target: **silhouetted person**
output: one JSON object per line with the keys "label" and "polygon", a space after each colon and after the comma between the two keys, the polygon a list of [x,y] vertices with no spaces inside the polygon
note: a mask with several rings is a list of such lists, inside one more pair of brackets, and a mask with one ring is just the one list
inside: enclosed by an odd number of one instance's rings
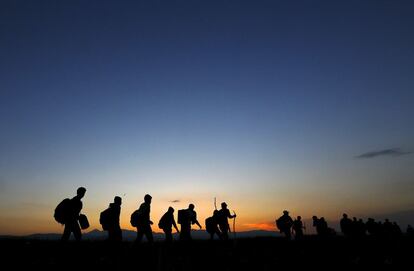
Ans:
{"label": "silhouetted person", "polygon": [[406,234],[409,236],[414,236],[414,228],[410,225],[408,225],[406,230]]}
{"label": "silhouetted person", "polygon": [[313,222],[313,226],[316,228],[316,232],[318,236],[322,236],[323,234],[324,228],[323,230],[323,226],[322,224],[324,223],[321,223],[321,218],[320,220],[317,216],[313,216],[312,218]]}
{"label": "silhouetted person", "polygon": [[218,212],[218,217],[217,215],[219,227],[221,232],[221,237],[223,240],[227,240],[229,236],[228,237],[228,232],[230,232],[230,227],[228,222],[228,218],[230,218],[231,219],[236,217],[236,214],[232,215],[230,213],[229,209],[227,209],[227,205],[224,201],[222,204],[221,202],[221,208]]}
{"label": "silhouetted person", "polygon": [[358,219],[355,217],[352,218],[351,229],[351,234],[353,237],[357,237],[358,235]]}
{"label": "silhouetted person", "polygon": [[383,232],[384,236],[388,238],[392,237],[393,230],[393,226],[391,222],[390,223],[389,219],[385,219],[384,223],[382,224]]}
{"label": "silhouetted person", "polygon": [[117,196],[114,198],[114,202],[110,204],[109,208],[110,212],[110,219],[109,221],[107,231],[108,229],[108,240],[118,242],[122,241],[122,231],[120,227],[120,216],[122,200],[121,197]]}
{"label": "silhouetted person", "polygon": [[304,234],[303,233],[304,226],[303,225],[301,218],[301,216],[297,216],[297,219],[293,221],[292,229],[295,235],[295,239],[298,240],[302,239]]}
{"label": "silhouetted person", "polygon": [[146,194],[144,198],[144,202],[139,207],[138,211],[140,214],[140,218],[137,225],[137,236],[136,243],[140,243],[141,242],[144,235],[146,236],[147,240],[149,243],[153,243],[153,236],[151,226],[153,223],[150,219],[150,207],[152,199],[152,197],[148,194]]}
{"label": "silhouetted person", "polygon": [[221,233],[218,227],[219,216],[219,212],[218,210],[214,210],[213,215],[205,220],[206,227],[206,231],[210,234],[210,240],[213,240],[215,234],[220,238],[218,239],[222,239]]}
{"label": "silhouetted person", "polygon": [[378,236],[379,232],[379,225],[374,221],[376,220],[372,218],[368,218],[367,222],[366,223],[366,229],[369,235],[374,236]]}
{"label": "silhouetted person", "polygon": [[318,221],[319,230],[320,234],[322,237],[326,237],[332,234],[333,229],[329,228],[327,222],[324,218],[325,217],[321,217]]}
{"label": "silhouetted person", "polygon": [[289,215],[289,211],[285,210],[283,211],[283,215],[276,220],[276,225],[280,231],[280,232],[284,234],[287,239],[290,240],[291,238],[291,228],[293,224],[293,220],[292,219]]}
{"label": "silhouetted person", "polygon": [[340,227],[342,232],[344,236],[348,237],[352,235],[352,220],[347,217],[349,216],[345,213],[344,212],[343,217],[340,221]]}
{"label": "silhouetted person", "polygon": [[81,200],[84,196],[87,190],[83,187],[79,187],[77,190],[77,195],[71,199],[70,200],[68,207],[67,212],[65,215],[65,226],[63,234],[61,240],[66,242],[69,238],[71,233],[73,232],[74,236],[77,241],[80,241],[82,236],[80,227],[78,222],[80,213],[82,209],[83,205]]}
{"label": "silhouetted person", "polygon": [[180,236],[180,240],[187,241],[192,239],[191,236],[191,225],[194,224],[198,225],[201,230],[202,227],[198,221],[196,212],[194,210],[195,207],[194,204],[189,204],[189,205],[188,209],[182,210],[179,211],[179,221],[178,221],[181,226]]}
{"label": "silhouetted person", "polygon": [[162,216],[159,222],[158,226],[164,231],[165,235],[165,240],[167,243],[171,243],[173,240],[172,233],[172,229],[173,225],[174,227],[179,234],[179,231],[174,218],[174,209],[171,207],[169,207],[168,211]]}
{"label": "silhouetted person", "polygon": [[392,235],[394,238],[398,238],[402,235],[402,231],[400,227],[397,223],[398,222],[393,222],[392,225],[393,226]]}
{"label": "silhouetted person", "polygon": [[357,237],[362,238],[366,236],[366,225],[363,221],[362,219],[358,219],[357,223],[356,232]]}

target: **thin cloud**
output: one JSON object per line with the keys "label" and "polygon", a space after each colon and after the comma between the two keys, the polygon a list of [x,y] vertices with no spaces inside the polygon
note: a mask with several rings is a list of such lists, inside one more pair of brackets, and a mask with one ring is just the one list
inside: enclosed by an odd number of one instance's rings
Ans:
{"label": "thin cloud", "polygon": [[170,201],[172,203],[177,203],[182,202],[178,199]]}
{"label": "thin cloud", "polygon": [[394,157],[411,154],[412,152],[403,151],[401,148],[394,148],[390,149],[387,149],[375,151],[367,152],[356,156],[356,158],[373,158],[381,156],[390,156]]}

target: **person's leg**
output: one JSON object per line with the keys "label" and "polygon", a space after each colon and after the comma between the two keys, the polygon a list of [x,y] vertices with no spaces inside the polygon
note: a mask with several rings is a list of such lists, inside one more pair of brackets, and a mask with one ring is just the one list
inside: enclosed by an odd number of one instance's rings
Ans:
{"label": "person's leg", "polygon": [[149,243],[153,243],[153,237],[152,230],[150,226],[148,226],[145,232],[146,237]]}
{"label": "person's leg", "polygon": [[73,224],[72,229],[76,241],[80,241],[82,236],[81,230],[79,225],[77,221],[76,220]]}
{"label": "person's leg", "polygon": [[170,230],[164,230],[165,235],[165,239],[166,243],[171,243],[173,239],[172,238],[172,231]]}
{"label": "person's leg", "polygon": [[121,243],[122,239],[122,232],[121,228],[117,228],[115,231],[115,237],[114,237],[116,241],[120,241]]}
{"label": "person's leg", "polygon": [[137,237],[135,242],[137,243],[141,243],[143,237],[143,233],[142,229],[137,227]]}
{"label": "person's leg", "polygon": [[191,228],[185,227],[187,226],[182,226],[180,234],[180,240],[186,241],[184,240],[189,240],[191,239],[191,235],[190,234]]}
{"label": "person's leg", "polygon": [[66,223],[65,225],[63,234],[61,238],[62,241],[68,241],[71,233],[71,228],[69,224],[70,223]]}
{"label": "person's leg", "polygon": [[221,239],[224,240],[228,240],[228,230],[229,230],[227,226],[225,225],[219,225],[219,227],[221,231]]}

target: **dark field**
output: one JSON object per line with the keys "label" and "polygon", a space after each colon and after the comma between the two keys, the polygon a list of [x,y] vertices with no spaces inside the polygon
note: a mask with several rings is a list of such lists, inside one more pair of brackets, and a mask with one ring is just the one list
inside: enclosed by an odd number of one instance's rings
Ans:
{"label": "dark field", "polygon": [[397,240],[374,239],[368,237],[362,240],[348,240],[341,237],[336,237],[326,240],[321,240],[313,236],[309,236],[301,241],[287,241],[281,238],[259,238],[241,239],[225,243],[218,241],[194,241],[189,244],[177,242],[169,246],[159,241],[152,246],[145,243],[136,246],[128,241],[113,247],[104,241],[85,241],[78,244],[73,242],[62,244],[57,241],[33,241],[25,239],[6,239],[0,240],[3,266],[9,266],[13,270],[25,268],[21,270],[171,270],[276,270],[281,267],[304,268],[318,268],[322,267],[335,268],[346,266],[356,267],[361,266],[375,267],[385,265],[396,267],[411,266],[414,259],[413,238],[402,237]]}

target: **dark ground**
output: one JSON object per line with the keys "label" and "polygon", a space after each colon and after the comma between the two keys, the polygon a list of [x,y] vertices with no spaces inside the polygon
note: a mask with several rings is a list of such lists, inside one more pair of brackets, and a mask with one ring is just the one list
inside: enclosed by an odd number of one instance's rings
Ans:
{"label": "dark ground", "polygon": [[348,266],[355,267],[359,266],[374,267],[385,265],[402,268],[406,266],[412,266],[414,259],[414,239],[405,236],[395,240],[376,239],[368,237],[362,240],[348,240],[341,237],[336,237],[326,240],[317,239],[316,236],[309,236],[301,241],[287,241],[281,238],[259,238],[241,239],[225,243],[218,241],[194,241],[190,244],[176,242],[170,246],[160,242],[156,243],[152,246],[145,243],[138,246],[128,242],[112,246],[103,241],[85,241],[78,244],[74,242],[63,244],[57,241],[45,241],[22,239],[6,239],[0,240],[2,259],[2,265],[10,266],[14,270],[160,270],[276,270],[282,267],[301,268],[339,268]]}

